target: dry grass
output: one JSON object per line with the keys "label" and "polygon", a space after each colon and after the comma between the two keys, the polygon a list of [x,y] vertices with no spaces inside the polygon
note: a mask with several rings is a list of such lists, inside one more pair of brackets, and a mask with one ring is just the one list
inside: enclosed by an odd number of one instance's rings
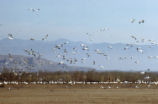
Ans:
{"label": "dry grass", "polygon": [[[25,86],[7,86],[4,88],[0,88],[0,104],[158,104],[158,89],[138,89],[130,88],[112,89],[103,89],[90,87],[92,88],[84,87],[69,87],[66,85],[60,86],[62,85],[29,85]],[[8,87],[11,87],[11,89],[9,92]]]}

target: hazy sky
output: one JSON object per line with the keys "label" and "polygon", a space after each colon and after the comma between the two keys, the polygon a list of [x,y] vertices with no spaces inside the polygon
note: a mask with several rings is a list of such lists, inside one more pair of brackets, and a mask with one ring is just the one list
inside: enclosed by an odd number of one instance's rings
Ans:
{"label": "hazy sky", "polygon": [[[65,38],[70,40],[81,41],[88,41],[88,36],[85,36],[87,32],[91,33],[94,40],[93,42],[110,42],[114,43],[119,42],[131,42],[130,35],[135,35],[139,38],[143,38],[155,40],[158,40],[158,12],[157,14],[158,8],[158,0],[0,0],[0,38],[6,38],[8,33],[12,33],[16,38],[24,39],[28,39],[32,37],[37,39],[41,39],[45,34],[49,34],[48,40],[56,40],[60,38]],[[29,10],[27,8],[40,8],[39,15],[37,15]],[[108,27],[109,29],[108,31],[97,33],[95,33],[98,29]],[[146,20],[144,24],[138,24],[138,21],[142,19]],[[132,24],[130,21],[131,18],[135,18],[136,22]]]}

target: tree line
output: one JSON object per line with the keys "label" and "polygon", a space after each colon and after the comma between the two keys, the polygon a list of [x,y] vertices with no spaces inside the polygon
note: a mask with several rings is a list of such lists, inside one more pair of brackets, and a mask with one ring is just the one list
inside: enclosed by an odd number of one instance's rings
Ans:
{"label": "tree line", "polygon": [[98,71],[94,70],[84,71],[65,71],[47,72],[42,71],[34,72],[30,72],[18,71],[14,71],[10,69],[6,69],[5,67],[0,73],[0,81],[13,81],[24,82],[22,81],[30,82],[43,81],[47,82],[52,81],[60,81],[67,82],[72,81],[97,82],[114,82],[119,81],[124,82],[122,81],[137,82],[138,80],[142,80],[145,81],[144,77],[146,76],[150,76],[150,81],[158,81],[158,72],[149,72],[142,75],[140,72],[132,72],[114,71]]}

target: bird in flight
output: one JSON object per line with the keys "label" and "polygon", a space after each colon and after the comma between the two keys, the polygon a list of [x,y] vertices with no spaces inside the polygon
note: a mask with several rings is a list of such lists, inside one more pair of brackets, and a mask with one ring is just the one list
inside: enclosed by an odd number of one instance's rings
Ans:
{"label": "bird in flight", "polygon": [[9,33],[8,35],[8,39],[13,40],[14,39],[13,35]]}

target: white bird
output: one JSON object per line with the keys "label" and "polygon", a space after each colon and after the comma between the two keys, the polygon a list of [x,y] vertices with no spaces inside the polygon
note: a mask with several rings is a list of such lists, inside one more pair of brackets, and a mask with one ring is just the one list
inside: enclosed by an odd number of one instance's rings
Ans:
{"label": "white bird", "polygon": [[139,48],[138,46],[137,50],[139,53],[143,53],[143,51],[140,46]]}
{"label": "white bird", "polygon": [[155,56],[156,59],[158,59],[158,56]]}
{"label": "white bird", "polygon": [[63,43],[65,44],[69,44],[71,42],[67,41],[65,42]]}
{"label": "white bird", "polygon": [[99,65],[100,68],[103,69],[104,69],[104,66],[103,65]]}
{"label": "white bird", "polygon": [[35,12],[35,9],[33,8],[29,8],[27,9],[33,12]]}
{"label": "white bird", "polygon": [[57,64],[62,65],[65,63],[62,61],[61,61]]}
{"label": "white bird", "polygon": [[143,75],[146,73],[143,71],[141,72],[139,73]]}
{"label": "white bird", "polygon": [[31,52],[29,50],[25,49],[23,50],[29,55],[31,55]]}
{"label": "white bird", "polygon": [[73,51],[72,50],[72,54],[75,55],[76,55],[77,52]]}
{"label": "white bird", "polygon": [[139,23],[140,24],[141,24],[145,22],[143,19],[137,22]]}
{"label": "white bird", "polygon": [[88,47],[83,47],[82,50],[88,50]]}
{"label": "white bird", "polygon": [[132,23],[136,22],[135,21],[135,19],[133,18],[129,21]]}
{"label": "white bird", "polygon": [[121,81],[118,77],[116,80],[116,82],[120,82]]}
{"label": "white bird", "polygon": [[9,39],[12,40],[14,39],[13,35],[9,33],[8,36]]}
{"label": "white bird", "polygon": [[98,53],[96,54],[102,54],[101,50],[100,49],[97,49],[94,51]]}
{"label": "white bird", "polygon": [[112,46],[110,45],[107,47],[110,49],[112,49]]}
{"label": "white bird", "polygon": [[135,88],[139,88],[136,84]]}
{"label": "white bird", "polygon": [[60,49],[61,49],[61,45],[59,44],[60,45],[56,45],[55,48]]}
{"label": "white bird", "polygon": [[147,80],[151,78],[152,77],[146,76],[143,78]]}
{"label": "white bird", "polygon": [[139,64],[139,61],[137,60],[136,59],[135,64]]}
{"label": "white bird", "polygon": [[109,57],[108,56],[106,53],[103,53],[103,56]]}
{"label": "white bird", "polygon": [[82,58],[81,61],[81,63],[85,63],[85,60],[88,58]]}
{"label": "white bird", "polygon": [[42,40],[46,40],[48,38],[48,34],[47,33],[43,39],[42,37]]}
{"label": "white bird", "polygon": [[84,44],[80,44],[82,48],[82,50],[88,50],[88,46]]}
{"label": "white bird", "polygon": [[93,61],[93,65],[95,65],[95,63],[97,62]]}
{"label": "white bird", "polygon": [[157,43],[153,41],[150,43],[153,45],[157,45]]}
{"label": "white bird", "polygon": [[35,9],[37,8],[29,8],[27,9],[33,12],[37,12],[36,13],[40,11],[40,9],[39,8]]}
{"label": "white bird", "polygon": [[104,89],[104,87],[102,86],[99,88]]}
{"label": "white bird", "polygon": [[133,35],[131,35],[131,39],[132,37],[135,41],[136,40],[138,39]]}
{"label": "white bird", "polygon": [[26,64],[28,64],[28,60],[26,59],[23,60],[24,64],[28,65]]}
{"label": "white bird", "polygon": [[83,47],[87,45],[84,44],[79,44]]}
{"label": "white bird", "polygon": [[55,57],[60,58],[62,56],[59,54]]}
{"label": "white bird", "polygon": [[108,86],[109,90],[111,87],[112,86]]}
{"label": "white bird", "polygon": [[149,59],[152,59],[154,57],[152,56],[148,56]]}

